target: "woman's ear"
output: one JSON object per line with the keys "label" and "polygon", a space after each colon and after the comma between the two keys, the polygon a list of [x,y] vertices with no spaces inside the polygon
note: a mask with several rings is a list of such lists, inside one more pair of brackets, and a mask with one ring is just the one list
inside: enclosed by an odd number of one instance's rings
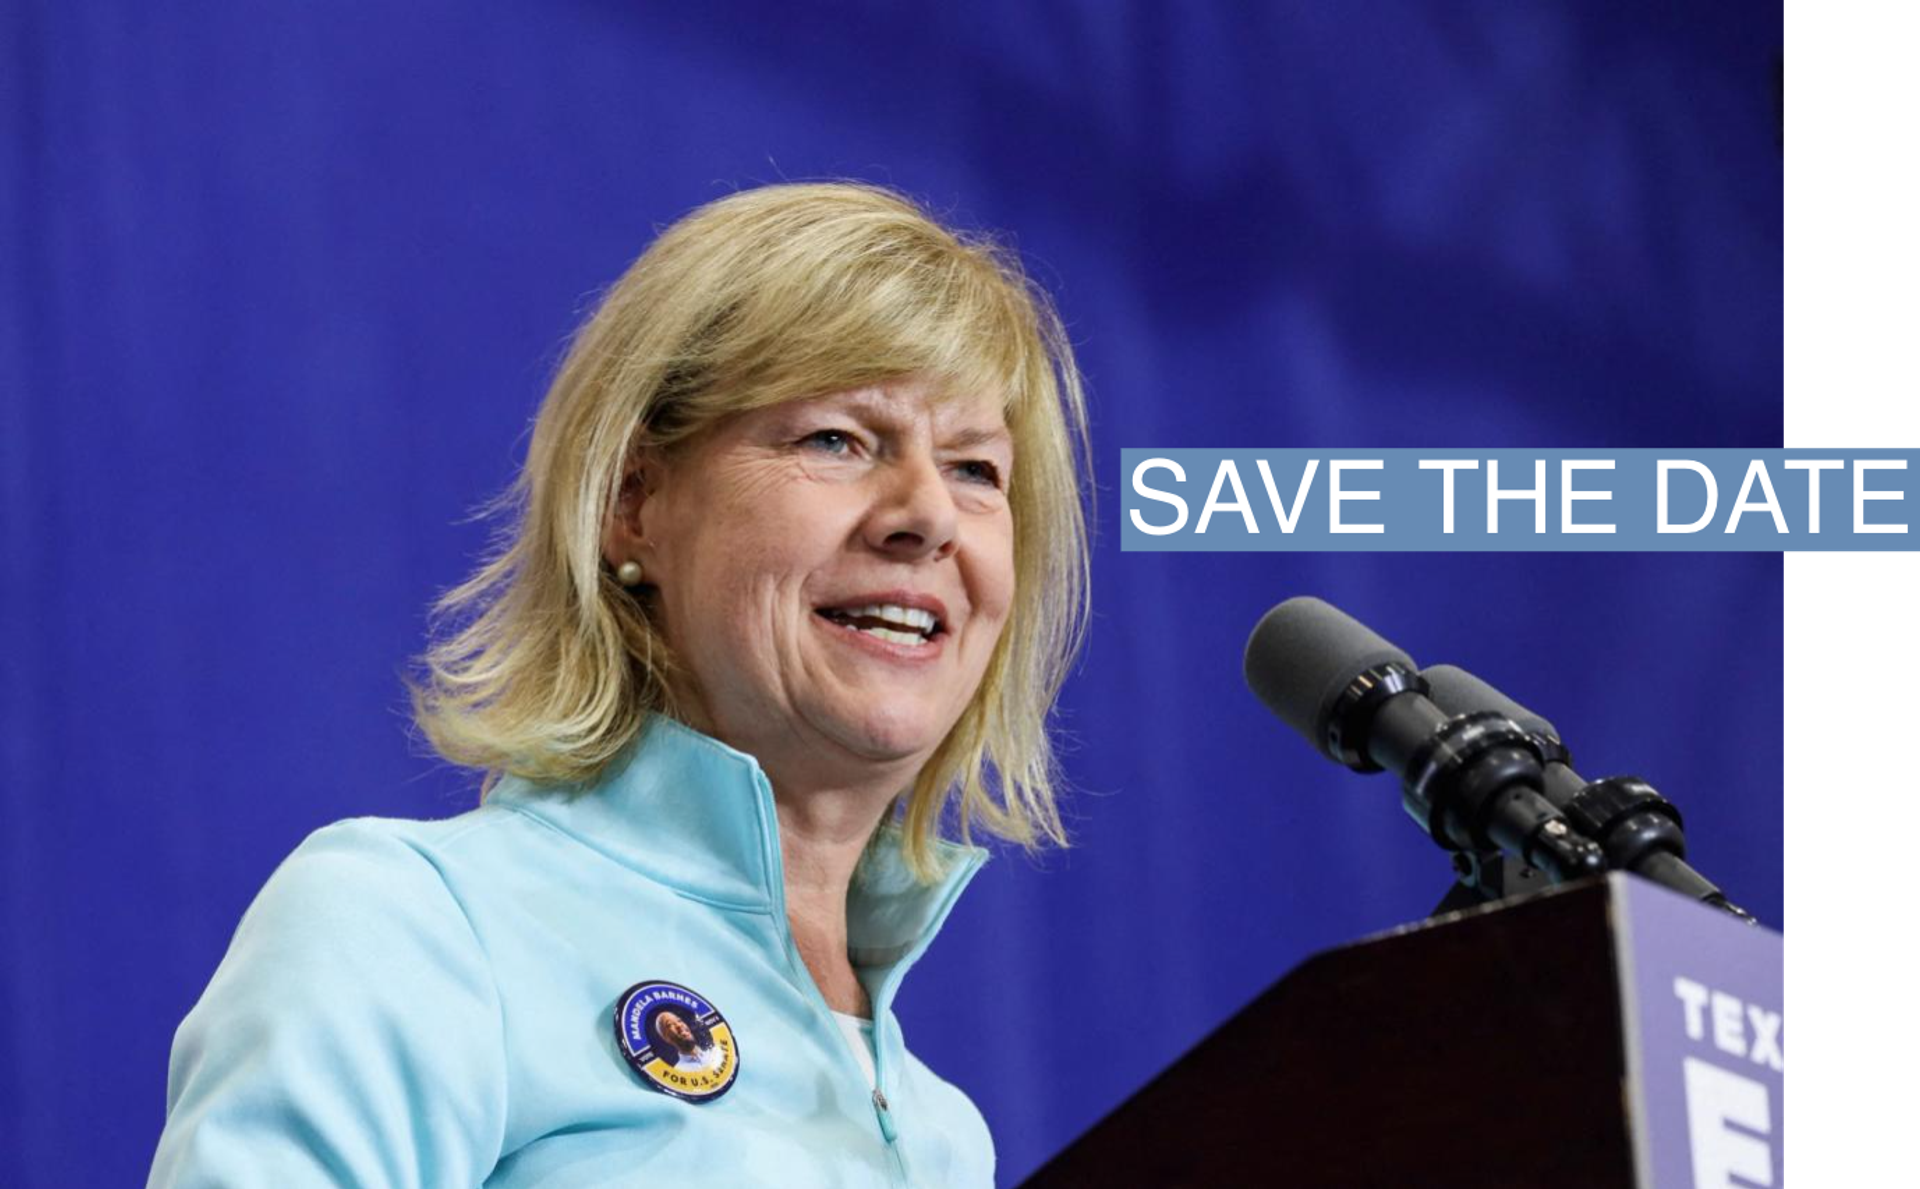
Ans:
{"label": "woman's ear", "polygon": [[630,454],[624,466],[613,505],[607,517],[602,534],[602,559],[617,572],[624,563],[642,561],[640,554],[646,543],[645,522],[645,504],[650,491],[649,481],[656,469],[650,465],[654,461],[649,450],[637,450]]}

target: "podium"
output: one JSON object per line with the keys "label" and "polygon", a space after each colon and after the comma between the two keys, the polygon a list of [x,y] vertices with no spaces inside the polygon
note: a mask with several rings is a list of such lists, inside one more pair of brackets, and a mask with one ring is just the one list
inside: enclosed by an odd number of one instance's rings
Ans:
{"label": "podium", "polygon": [[1391,1186],[1412,1189],[1714,1189],[1781,1185],[1783,1048],[1781,937],[1630,876],[1618,874],[1416,924],[1310,957],[1024,1182],[1025,1187]]}

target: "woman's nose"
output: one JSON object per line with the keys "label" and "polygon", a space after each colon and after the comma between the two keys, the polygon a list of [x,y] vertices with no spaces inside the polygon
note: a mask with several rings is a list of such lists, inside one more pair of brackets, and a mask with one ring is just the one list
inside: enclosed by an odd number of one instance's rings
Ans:
{"label": "woman's nose", "polygon": [[880,489],[866,528],[868,543],[875,549],[903,560],[917,560],[923,557],[945,558],[958,547],[959,513],[950,487],[936,460],[929,455],[917,452],[896,458],[880,479]]}

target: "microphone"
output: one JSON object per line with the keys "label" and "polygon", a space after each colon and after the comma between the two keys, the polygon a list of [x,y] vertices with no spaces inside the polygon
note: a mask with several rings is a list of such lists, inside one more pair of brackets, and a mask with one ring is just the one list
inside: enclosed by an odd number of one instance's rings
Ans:
{"label": "microphone", "polygon": [[1456,666],[1440,665],[1421,670],[1433,702],[1453,717],[1489,711],[1505,716],[1529,733],[1543,763],[1542,793],[1583,834],[1601,843],[1610,868],[1630,871],[1681,894],[1723,910],[1752,924],[1755,919],[1685,861],[1685,839],[1680,811],[1650,785],[1636,777],[1616,777],[1590,783],[1573,770],[1571,756],[1553,725],[1473,674]]}
{"label": "microphone", "polygon": [[1443,849],[1480,853],[1499,850],[1537,868],[1556,884],[1607,869],[1601,847],[1572,828],[1565,814],[1543,795],[1543,764],[1523,726],[1492,710],[1452,718],[1429,698],[1429,685],[1409,655],[1325,601],[1301,596],[1279,604],[1262,617],[1247,644],[1244,667],[1247,684],[1272,712],[1328,758],[1357,772],[1391,771],[1402,779],[1403,807]]}
{"label": "microphone", "polygon": [[1543,796],[1563,811],[1587,784],[1571,770],[1571,757],[1557,730],[1550,721],[1517,703],[1497,689],[1468,671],[1453,665],[1434,665],[1420,671],[1429,683],[1429,697],[1451,717],[1488,710],[1507,716],[1527,733],[1543,763]]}

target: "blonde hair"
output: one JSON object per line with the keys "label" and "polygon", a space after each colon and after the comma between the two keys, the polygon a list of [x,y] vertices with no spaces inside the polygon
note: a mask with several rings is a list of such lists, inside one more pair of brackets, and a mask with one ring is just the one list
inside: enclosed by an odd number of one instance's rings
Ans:
{"label": "blonde hair", "polygon": [[593,780],[634,740],[650,713],[672,714],[672,652],[641,604],[617,584],[600,557],[603,527],[617,500],[626,462],[641,446],[669,448],[740,411],[913,377],[955,392],[1000,394],[1016,455],[1008,492],[1014,526],[1016,602],[976,694],[904,799],[902,830],[906,861],[921,878],[933,878],[945,819],[968,841],[976,828],[1027,847],[1064,842],[1047,717],[1085,629],[1089,547],[1079,485],[1087,434],[1082,386],[1059,318],[1010,253],[988,239],[956,236],[903,196],[872,186],[834,183],[776,185],[737,193],[699,208],[667,229],[611,289],[576,336],[540,409],[524,469],[493,507],[512,522],[502,546],[472,577],[439,599],[421,678],[411,685],[416,724],[448,761],[485,770],[488,790],[505,773],[543,784],[575,785]]}

